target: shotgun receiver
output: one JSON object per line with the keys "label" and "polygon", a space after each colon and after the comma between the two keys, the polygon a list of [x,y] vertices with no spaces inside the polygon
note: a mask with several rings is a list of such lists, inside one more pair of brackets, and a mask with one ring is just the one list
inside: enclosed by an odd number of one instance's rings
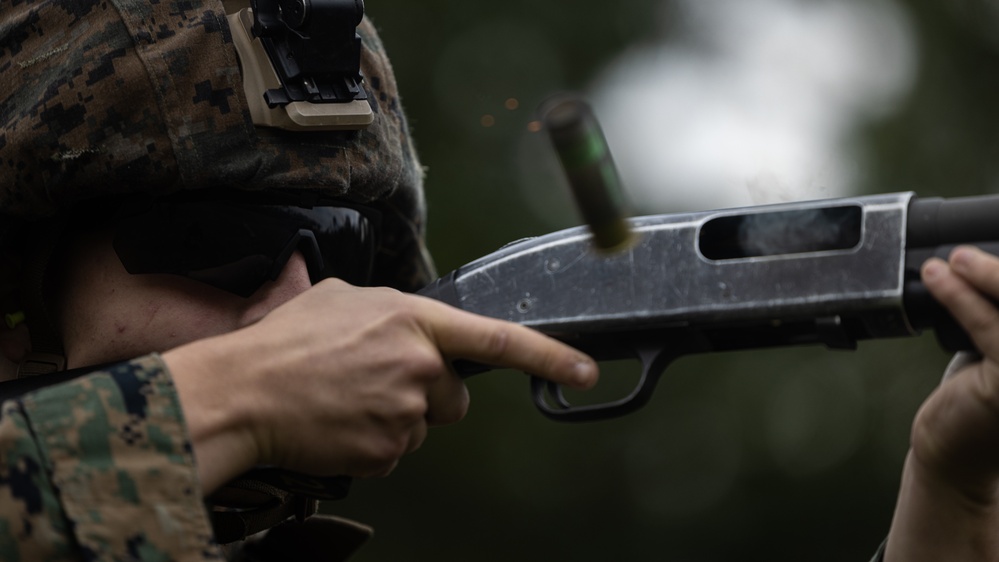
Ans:
{"label": "shotgun receiver", "polygon": [[[919,281],[919,266],[931,256],[946,257],[957,244],[972,244],[999,256],[999,196],[920,199],[910,192],[628,219],[636,239],[627,249],[610,254],[593,250],[590,232],[582,226],[515,242],[449,273],[424,289],[421,293],[467,311],[523,324],[562,340],[600,360],[636,358],[643,364],[639,382],[627,397],[603,404],[571,405],[558,386],[533,378],[531,391],[539,411],[555,420],[582,421],[622,416],[641,407],[650,399],[659,378],[673,360],[687,354],[821,343],[830,348],[853,349],[859,340],[918,335],[923,329],[934,329],[942,346],[949,351],[975,349],[967,336]],[[489,368],[462,364],[457,369],[465,375]]]}

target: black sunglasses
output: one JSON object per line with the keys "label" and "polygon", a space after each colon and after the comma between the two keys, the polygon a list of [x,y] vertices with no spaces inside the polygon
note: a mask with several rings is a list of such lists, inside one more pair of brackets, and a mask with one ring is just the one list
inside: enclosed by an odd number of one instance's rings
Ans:
{"label": "black sunglasses", "polygon": [[115,227],[113,246],[125,269],[131,274],[162,273],[181,275],[243,297],[251,295],[268,281],[276,279],[296,249],[304,256],[313,285],[326,277],[336,277],[354,285],[369,285],[378,241],[378,215],[373,210],[340,205],[318,206],[300,206],[277,204],[241,203],[211,200],[160,200],[137,208],[120,209],[113,220]]}

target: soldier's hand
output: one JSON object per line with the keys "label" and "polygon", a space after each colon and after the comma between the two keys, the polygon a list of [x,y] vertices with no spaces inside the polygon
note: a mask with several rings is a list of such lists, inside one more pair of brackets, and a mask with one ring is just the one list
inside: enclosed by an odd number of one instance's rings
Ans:
{"label": "soldier's hand", "polygon": [[976,249],[964,247],[956,250],[948,261],[930,260],[923,267],[923,280],[929,290],[951,313],[967,331],[983,355],[980,360],[970,362],[948,376],[922,406],[913,425],[910,451],[905,466],[899,500],[886,551],[886,560],[911,562],[923,560],[974,561],[999,559],[999,312],[995,304],[999,299],[999,259]]}
{"label": "soldier's hand", "polygon": [[357,288],[336,280],[326,280],[272,311],[258,322],[242,330],[188,344],[163,355],[174,374],[199,463],[205,493],[256,464],[274,465],[310,474],[373,477],[389,474],[402,455],[421,446],[429,425],[452,423],[464,417],[469,403],[465,385],[450,369],[450,359],[459,358],[522,370],[578,389],[594,385],[597,375],[596,363],[578,351],[523,326],[470,314],[429,299],[382,288]]}

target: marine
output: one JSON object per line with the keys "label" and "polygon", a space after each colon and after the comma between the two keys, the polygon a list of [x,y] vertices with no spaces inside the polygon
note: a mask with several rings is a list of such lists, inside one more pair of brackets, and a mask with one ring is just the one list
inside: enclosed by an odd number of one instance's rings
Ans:
{"label": "marine", "polygon": [[[423,171],[415,152],[391,67],[375,29],[359,3],[310,2],[308,17],[290,20],[295,3],[189,1],[105,1],[3,0],[0,4],[0,238],[4,259],[1,301],[11,321],[2,333],[7,398],[0,423],[0,557],[4,560],[324,560],[345,558],[371,534],[366,526],[317,513],[316,498],[335,497],[349,478],[383,476],[424,440],[428,426],[458,421],[467,409],[467,390],[448,365],[452,355],[529,369],[558,382],[587,386],[596,378],[596,365],[581,353],[520,326],[468,315],[410,293],[430,281],[435,272],[424,243]],[[351,23],[338,47],[344,66],[311,55],[312,43],[323,43],[323,16]],[[274,50],[296,56],[297,69],[274,64]],[[289,20],[267,24],[266,15]]]}

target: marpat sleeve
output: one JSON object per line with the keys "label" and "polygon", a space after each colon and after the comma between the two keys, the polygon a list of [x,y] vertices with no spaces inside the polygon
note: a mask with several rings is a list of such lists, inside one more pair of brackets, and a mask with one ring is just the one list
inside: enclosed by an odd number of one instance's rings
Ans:
{"label": "marpat sleeve", "polygon": [[174,560],[193,561],[222,560],[221,553],[213,538],[209,516],[205,507],[181,407],[169,372],[159,355],[153,354],[117,365],[4,402],[0,424],[0,559],[13,561],[112,560]]}

